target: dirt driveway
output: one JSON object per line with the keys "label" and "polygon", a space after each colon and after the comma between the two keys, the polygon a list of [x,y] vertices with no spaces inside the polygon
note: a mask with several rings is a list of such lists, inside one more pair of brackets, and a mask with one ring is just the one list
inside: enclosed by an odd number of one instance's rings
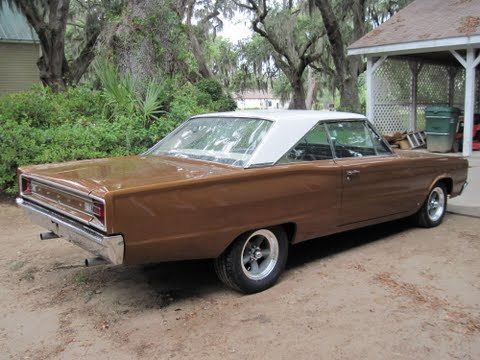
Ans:
{"label": "dirt driveway", "polygon": [[3,203],[0,208],[0,359],[68,359],[92,356],[108,359],[220,358],[227,359],[413,359],[480,359],[480,219],[448,214],[443,225],[431,230],[412,228],[407,222],[401,221],[305,243],[292,249],[287,271],[277,286],[260,294],[243,296],[226,289],[217,281],[210,262],[185,262],[143,267],[100,267],[84,268],[80,264],[86,253],[61,239],[41,242],[37,239],[40,229],[23,220],[21,211],[12,205]]}

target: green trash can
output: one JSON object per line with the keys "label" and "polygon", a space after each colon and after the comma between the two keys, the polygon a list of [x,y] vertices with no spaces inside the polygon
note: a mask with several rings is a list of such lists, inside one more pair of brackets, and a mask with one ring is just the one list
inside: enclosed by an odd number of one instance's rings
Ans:
{"label": "green trash can", "polygon": [[461,110],[455,107],[441,106],[432,106],[425,109],[426,127],[425,133],[427,138],[427,149],[432,152],[450,152],[453,146],[457,129],[458,120]]}

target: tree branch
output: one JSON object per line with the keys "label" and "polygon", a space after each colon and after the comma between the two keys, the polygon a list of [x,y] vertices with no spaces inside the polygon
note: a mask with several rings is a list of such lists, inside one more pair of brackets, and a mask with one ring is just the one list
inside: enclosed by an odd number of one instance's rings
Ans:
{"label": "tree branch", "polygon": [[315,0],[315,3],[320,11],[323,21],[328,39],[332,49],[332,56],[334,64],[338,74],[341,74],[342,77],[346,76],[346,69],[345,46],[343,37],[340,31],[340,27],[337,18],[334,13],[333,9],[331,5],[330,0]]}
{"label": "tree branch", "polygon": [[95,56],[95,47],[100,31],[98,30],[91,34],[85,45],[80,53],[75,60],[72,61],[70,68],[70,80],[73,84],[77,84],[81,79],[83,75],[86,71]]}
{"label": "tree branch", "polygon": [[233,0],[233,3],[239,7],[249,10],[254,11],[255,9],[251,6],[250,6],[247,4],[242,3],[237,1],[238,0]]}

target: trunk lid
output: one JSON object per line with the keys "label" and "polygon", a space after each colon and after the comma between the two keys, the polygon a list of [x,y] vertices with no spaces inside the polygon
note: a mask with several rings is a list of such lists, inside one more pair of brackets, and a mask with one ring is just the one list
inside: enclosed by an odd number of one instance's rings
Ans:
{"label": "trunk lid", "polygon": [[56,183],[63,187],[104,198],[105,193],[112,191],[158,184],[167,184],[219,175],[242,170],[231,166],[187,159],[148,155],[149,156],[131,156],[77,161],[54,164],[36,165],[20,168],[19,173],[27,177],[32,176],[40,181],[45,180],[51,184]]}

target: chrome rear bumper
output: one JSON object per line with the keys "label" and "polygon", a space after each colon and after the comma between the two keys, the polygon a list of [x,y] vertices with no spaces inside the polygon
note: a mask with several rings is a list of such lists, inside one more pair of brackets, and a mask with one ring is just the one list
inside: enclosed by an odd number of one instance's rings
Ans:
{"label": "chrome rear bumper", "polygon": [[122,235],[107,236],[74,220],[27,200],[17,197],[16,201],[18,205],[24,209],[28,217],[32,222],[49,230],[61,237],[89,252],[110,262],[115,265],[122,264],[124,259],[124,241]]}

